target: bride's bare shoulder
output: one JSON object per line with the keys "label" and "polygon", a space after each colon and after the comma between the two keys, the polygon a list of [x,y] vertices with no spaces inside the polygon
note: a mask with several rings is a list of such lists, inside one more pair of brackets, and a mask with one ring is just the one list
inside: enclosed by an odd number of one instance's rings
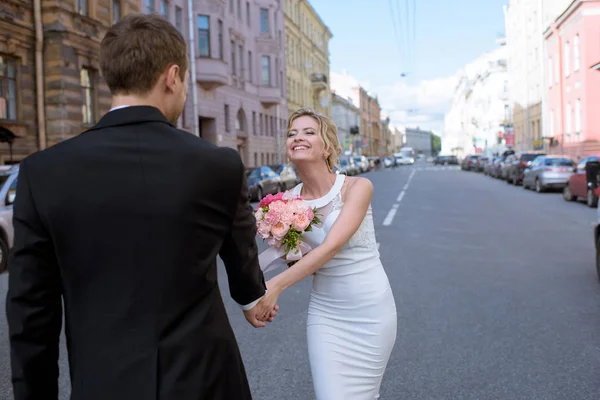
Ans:
{"label": "bride's bare shoulder", "polygon": [[368,179],[363,177],[346,177],[345,179],[343,191],[343,197],[348,198],[348,196],[353,196],[351,197],[367,195],[369,198],[372,196],[374,189],[372,182]]}

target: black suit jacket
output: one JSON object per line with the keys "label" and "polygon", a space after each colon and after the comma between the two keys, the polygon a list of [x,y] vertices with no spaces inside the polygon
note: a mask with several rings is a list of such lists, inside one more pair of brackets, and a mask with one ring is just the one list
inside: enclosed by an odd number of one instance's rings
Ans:
{"label": "black suit jacket", "polygon": [[265,282],[258,264],[254,220],[249,208],[244,167],[236,150],[218,147],[172,126],[156,107],[139,106],[109,111],[96,126],[79,136],[28,157],[21,163],[14,213],[15,239],[9,262],[9,286],[7,306],[15,400],[57,399],[58,347],[63,301],[73,400],[170,400],[205,399],[242,400],[251,398],[244,367],[218,288],[216,260],[219,253],[226,266],[231,296],[238,304],[248,304],[265,294]]}

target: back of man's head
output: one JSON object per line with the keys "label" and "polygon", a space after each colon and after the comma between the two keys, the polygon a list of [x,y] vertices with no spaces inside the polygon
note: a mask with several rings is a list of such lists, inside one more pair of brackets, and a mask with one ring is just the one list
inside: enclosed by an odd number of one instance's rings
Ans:
{"label": "back of man's head", "polygon": [[173,25],[163,18],[157,15],[147,14],[131,14],[124,17],[109,29],[101,43],[100,54],[100,69],[112,95],[145,95],[151,91],[166,68],[171,65],[178,65],[182,81],[187,71],[188,64],[186,43],[183,37]]}

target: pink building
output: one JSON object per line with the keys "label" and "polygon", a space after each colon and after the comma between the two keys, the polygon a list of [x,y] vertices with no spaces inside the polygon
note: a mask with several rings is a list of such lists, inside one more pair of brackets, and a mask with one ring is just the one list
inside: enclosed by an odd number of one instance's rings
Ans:
{"label": "pink building", "polygon": [[[247,167],[277,163],[278,150],[282,148],[281,161],[285,160],[283,132],[285,128],[287,109],[285,86],[285,74],[283,9],[280,0],[194,0],[194,22],[196,62],[195,66],[198,100],[198,110],[194,112],[192,104],[192,93],[188,93],[188,100],[180,124],[183,129],[193,131],[193,118],[198,118],[200,136],[219,146],[227,146],[237,149]],[[153,10],[167,16],[188,39],[189,35],[186,0],[141,0],[145,6],[147,12]],[[282,135],[278,145],[276,136],[278,131]],[[163,10],[173,8],[171,12]]]}
{"label": "pink building", "polygon": [[600,0],[574,0],[563,14],[559,16],[545,33],[546,59],[547,117],[550,135],[559,143],[553,152],[561,152],[576,157],[600,153]]}

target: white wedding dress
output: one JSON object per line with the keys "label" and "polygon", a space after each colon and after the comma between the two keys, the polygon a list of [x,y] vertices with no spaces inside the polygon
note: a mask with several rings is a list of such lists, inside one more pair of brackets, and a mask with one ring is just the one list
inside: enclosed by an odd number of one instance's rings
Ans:
{"label": "white wedding dress", "polygon": [[[308,349],[314,387],[317,400],[370,400],[379,398],[379,390],[384,372],[396,339],[397,327],[396,306],[387,276],[380,261],[377,248],[371,206],[358,230],[344,247],[328,262],[315,273],[308,312],[307,329]],[[343,208],[342,192],[345,176],[339,174],[330,192],[321,198],[305,202],[315,208],[324,225],[304,234],[304,240],[314,248],[321,244]],[[300,195],[302,187],[302,183],[293,189],[294,194]]]}

